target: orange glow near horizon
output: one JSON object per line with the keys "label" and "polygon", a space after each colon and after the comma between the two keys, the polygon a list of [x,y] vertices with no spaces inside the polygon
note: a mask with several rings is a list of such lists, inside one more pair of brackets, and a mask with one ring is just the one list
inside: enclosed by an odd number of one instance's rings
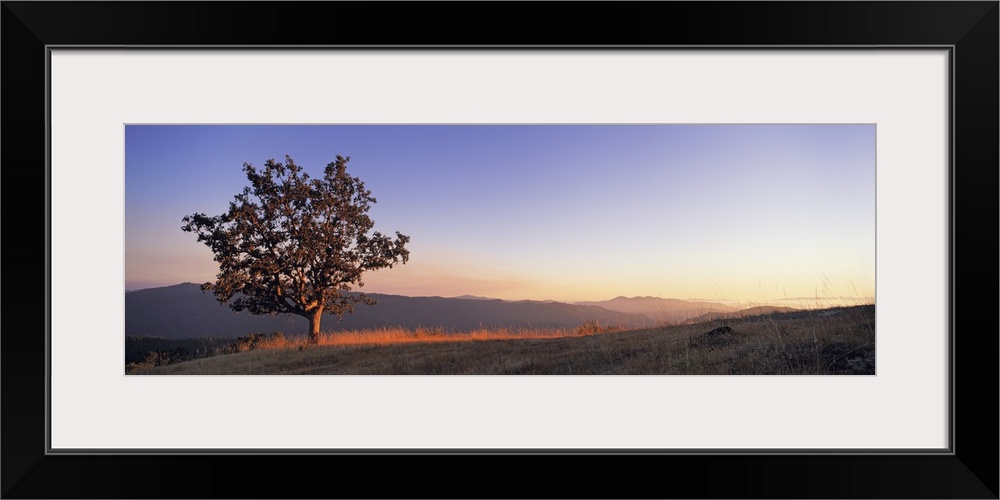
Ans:
{"label": "orange glow near horizon", "polygon": [[800,308],[815,308],[874,303],[875,292],[871,286],[859,287],[853,279],[832,280],[820,271],[813,280],[797,279],[791,275],[782,275],[781,281],[745,274],[724,282],[718,279],[699,279],[695,272],[688,271],[674,278],[651,267],[644,276],[640,273],[624,274],[615,277],[601,276],[566,277],[549,275],[532,278],[514,273],[506,276],[484,272],[461,274],[465,269],[460,265],[452,268],[439,264],[426,265],[418,262],[409,267],[371,273],[365,280],[364,292],[399,295],[454,297],[468,295],[507,300],[550,300],[564,302],[603,301],[618,297],[654,297],[695,301],[717,302],[736,306],[779,305]]}

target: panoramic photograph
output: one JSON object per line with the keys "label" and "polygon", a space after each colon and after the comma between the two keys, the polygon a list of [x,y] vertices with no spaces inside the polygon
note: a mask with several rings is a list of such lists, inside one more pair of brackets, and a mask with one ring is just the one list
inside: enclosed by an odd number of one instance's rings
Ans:
{"label": "panoramic photograph", "polygon": [[135,125],[125,125],[124,371],[125,375],[869,375],[876,374],[876,125],[867,124],[232,125]]}

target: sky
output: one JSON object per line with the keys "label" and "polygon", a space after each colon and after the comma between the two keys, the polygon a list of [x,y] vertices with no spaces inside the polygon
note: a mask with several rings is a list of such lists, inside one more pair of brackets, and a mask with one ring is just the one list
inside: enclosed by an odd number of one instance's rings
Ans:
{"label": "sky", "polygon": [[635,296],[711,300],[750,305],[819,302],[824,306],[875,301],[875,125],[613,125],[126,125],[125,134],[125,290],[213,281],[219,269],[209,248],[181,229],[183,216],[198,212],[218,216],[247,184],[243,163],[261,167],[266,160],[290,157],[315,179],[337,155],[349,156],[348,173],[361,179],[377,201],[369,211],[377,231],[391,235],[398,231],[411,237],[409,263],[365,274],[363,292],[419,296],[480,296],[513,300],[593,301]]}

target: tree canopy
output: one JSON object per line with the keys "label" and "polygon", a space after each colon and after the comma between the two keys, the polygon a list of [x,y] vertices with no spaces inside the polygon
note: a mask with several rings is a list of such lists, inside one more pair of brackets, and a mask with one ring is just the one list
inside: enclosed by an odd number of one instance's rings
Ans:
{"label": "tree canopy", "polygon": [[250,185],[233,198],[226,213],[214,216],[198,213],[183,217],[183,231],[197,233],[197,239],[211,249],[220,268],[216,281],[203,284],[201,289],[214,292],[216,299],[237,311],[245,310],[253,314],[294,314],[309,318],[311,341],[318,341],[322,313],[327,312],[341,317],[358,303],[375,304],[374,300],[361,293],[348,293],[363,286],[362,275],[367,271],[391,267],[408,262],[409,252],[405,247],[411,238],[397,231],[394,238],[373,230],[374,223],[367,213],[376,200],[360,179],[347,174],[348,157],[337,155],[335,161],[328,164],[321,179],[313,179],[287,155],[284,164],[269,159],[261,171],[247,162],[242,166]]}

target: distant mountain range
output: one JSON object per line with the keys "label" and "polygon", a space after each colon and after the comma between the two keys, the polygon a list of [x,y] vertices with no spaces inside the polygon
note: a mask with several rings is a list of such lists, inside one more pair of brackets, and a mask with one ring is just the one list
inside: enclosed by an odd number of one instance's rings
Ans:
{"label": "distant mountain range", "polygon": [[[607,301],[568,303],[549,301],[514,301],[472,296],[450,298],[436,297],[412,297],[382,294],[366,294],[378,303],[373,306],[359,304],[339,322],[333,314],[325,317],[322,325],[323,331],[400,327],[411,328],[424,327],[460,331],[500,327],[575,328],[588,321],[628,328],[637,328],[709,320],[733,314],[743,314],[732,307],[718,303],[647,297],[618,297]],[[198,284],[185,283],[171,286],[125,292],[125,335],[169,338],[218,337],[238,337],[248,333],[281,331],[289,335],[304,334],[308,328],[307,319],[294,315],[254,316],[244,312],[236,313],[226,304],[220,304],[210,292],[202,292]],[[784,310],[791,308],[770,308]]]}
{"label": "distant mountain range", "polygon": [[736,312],[737,308],[719,303],[699,301],[689,301],[646,296],[642,297],[628,297],[620,296],[610,300],[594,302],[574,302],[579,305],[595,306],[614,311],[633,314],[641,314],[653,321],[660,324],[667,323],[671,324],[686,323],[693,318],[708,314]]}
{"label": "distant mountain range", "polygon": [[452,297],[454,299],[477,300],[500,300],[502,299],[497,299],[486,297],[477,296],[471,295],[460,295],[462,296]]}
{"label": "distant mountain range", "polygon": [[[412,297],[372,293],[367,295],[377,301],[376,306],[356,305],[353,313],[345,314],[341,322],[333,314],[324,318],[322,326],[323,331],[396,327],[439,327],[453,331],[466,331],[482,328],[510,327],[575,328],[587,321],[638,328],[653,325],[648,317],[591,306],[539,301],[508,301],[478,297],[471,298]],[[197,284],[186,283],[177,285],[139,290],[125,293],[125,336],[152,336],[165,338],[218,337],[242,336],[252,332],[282,331],[287,334],[305,333],[308,328],[307,319],[294,315],[254,316],[244,312],[236,313],[226,304],[220,304],[210,292],[202,292]]]}

